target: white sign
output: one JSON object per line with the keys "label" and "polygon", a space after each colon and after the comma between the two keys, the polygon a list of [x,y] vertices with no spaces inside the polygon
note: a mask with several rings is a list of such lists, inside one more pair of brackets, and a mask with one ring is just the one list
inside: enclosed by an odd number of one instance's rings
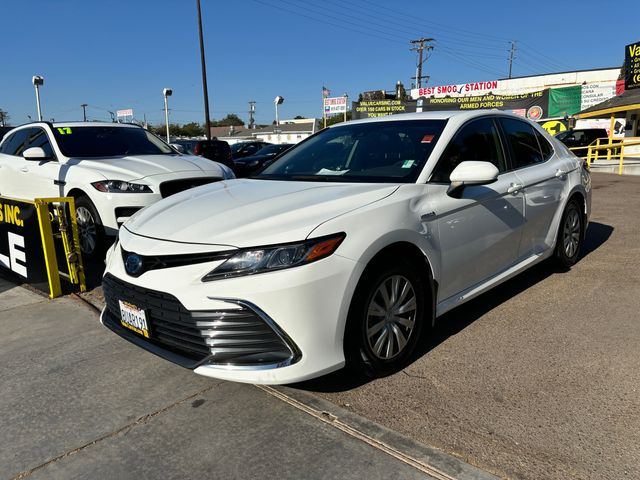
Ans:
{"label": "white sign", "polygon": [[117,113],[117,117],[125,117],[129,116],[133,117],[133,109],[125,109],[123,110],[117,110],[116,115]]}
{"label": "white sign", "polygon": [[491,81],[487,81],[459,84],[436,86],[412,89],[411,92],[411,97],[415,99],[422,97],[442,97],[446,96],[455,97],[473,95],[481,95],[491,92],[496,94],[499,88],[499,80],[493,80]]}
{"label": "white sign", "polygon": [[596,83],[590,83],[582,85],[581,110],[583,110],[616,96],[616,80],[611,81],[604,81]]}
{"label": "white sign", "polygon": [[341,113],[347,112],[347,97],[341,97],[324,98],[324,111],[326,115]]}

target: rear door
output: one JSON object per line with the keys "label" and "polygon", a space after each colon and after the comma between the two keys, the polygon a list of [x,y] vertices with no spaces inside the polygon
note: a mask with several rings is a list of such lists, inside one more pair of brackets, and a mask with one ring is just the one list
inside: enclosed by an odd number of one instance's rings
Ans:
{"label": "rear door", "polygon": [[[438,291],[438,302],[443,301],[493,277],[513,265],[516,261],[524,219],[524,198],[516,172],[509,172],[505,153],[494,116],[487,116],[470,122],[461,127],[443,153],[430,178],[428,194],[433,198],[434,211],[425,215],[434,215],[438,225],[441,259],[441,281]],[[496,182],[485,185],[465,187],[461,198],[454,198],[447,195],[450,174],[459,163],[470,160],[486,161],[495,164],[500,173]]]}
{"label": "rear door", "polygon": [[567,185],[567,174],[569,169],[573,168],[570,162],[563,160],[555,154],[552,146],[543,135],[528,122],[512,118],[502,117],[500,123],[510,155],[512,167],[524,189],[525,211],[526,222],[523,227],[521,243],[518,254],[520,260],[536,254],[540,254],[552,247],[556,232],[550,232],[554,216],[558,210],[564,190]]}

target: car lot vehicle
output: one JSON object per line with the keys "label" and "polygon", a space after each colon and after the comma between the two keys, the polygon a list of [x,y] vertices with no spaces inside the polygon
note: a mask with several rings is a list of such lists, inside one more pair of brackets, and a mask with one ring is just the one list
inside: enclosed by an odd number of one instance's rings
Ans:
{"label": "car lot vehicle", "polygon": [[71,196],[75,198],[81,248],[86,255],[99,255],[109,237],[115,236],[120,225],[135,212],[166,197],[194,186],[234,177],[228,168],[200,157],[179,155],[157,137],[136,125],[89,122],[55,123],[38,122],[21,126],[8,133],[0,144],[0,195],[29,199],[40,197]]}
{"label": "car lot vehicle", "polygon": [[261,149],[266,146],[271,144],[265,142],[259,141],[248,141],[244,142],[241,142],[231,145],[232,158],[236,159],[241,158],[253,155],[257,153]]}
{"label": "car lot vehicle", "polygon": [[229,144],[225,141],[214,139],[210,140],[174,140],[173,144],[176,146],[182,146],[184,151],[179,153],[184,153],[192,155],[197,155],[222,164],[233,170],[235,165],[232,156]]}
{"label": "car lot vehicle", "polygon": [[588,146],[594,142],[599,138],[607,138],[608,136],[607,130],[603,128],[587,128],[583,129],[574,129],[561,132],[555,135],[555,138],[564,143],[569,148],[580,147],[584,147]]}
{"label": "car lot vehicle", "polygon": [[251,179],[238,179],[208,185],[171,197],[138,213],[122,226],[118,243],[109,250],[103,285],[106,303],[100,319],[104,325],[135,344],[204,375],[243,382],[287,383],[319,376],[347,365],[371,375],[385,375],[403,366],[435,318],[551,256],[567,267],[577,261],[589,217],[591,197],[590,175],[580,160],[538,126],[512,114],[490,111],[405,114],[350,122],[329,127],[293,147]]}
{"label": "car lot vehicle", "polygon": [[273,159],[278,155],[292,147],[294,144],[271,144],[265,146],[256,152],[256,154],[246,157],[240,158],[235,161],[235,166],[234,171],[237,177],[247,177],[261,169],[267,162]]}

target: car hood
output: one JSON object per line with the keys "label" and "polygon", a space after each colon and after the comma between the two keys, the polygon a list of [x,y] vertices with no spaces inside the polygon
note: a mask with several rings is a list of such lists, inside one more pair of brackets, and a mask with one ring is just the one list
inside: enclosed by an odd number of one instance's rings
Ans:
{"label": "car hood", "polygon": [[179,193],[152,205],[135,214],[124,226],[134,234],[175,242],[233,246],[240,248],[298,241],[304,239],[320,224],[345,213],[387,197],[397,189],[398,185],[301,182],[240,179],[209,184]]}
{"label": "car hood", "polygon": [[136,156],[112,157],[86,159],[72,158],[65,163],[69,166],[76,165],[81,168],[90,170],[103,175],[109,180],[137,180],[156,175],[191,171],[204,172],[219,172],[219,177],[224,178],[223,172],[219,164],[213,161],[190,155],[140,155]]}

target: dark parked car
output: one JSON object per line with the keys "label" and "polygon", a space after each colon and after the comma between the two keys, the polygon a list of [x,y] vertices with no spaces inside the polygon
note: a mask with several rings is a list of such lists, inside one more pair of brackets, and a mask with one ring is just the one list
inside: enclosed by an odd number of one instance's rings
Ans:
{"label": "dark parked car", "polygon": [[176,140],[172,142],[172,144],[182,146],[187,154],[197,155],[223,164],[233,170],[235,168],[230,147],[226,141],[218,140]]}
{"label": "dark parked car", "polygon": [[[581,147],[585,147],[589,145],[599,138],[607,138],[608,136],[606,129],[602,128],[585,128],[583,129],[574,129],[561,132],[555,135],[556,138],[565,144],[568,148]],[[578,156],[586,155],[586,149],[582,149],[575,152]]]}
{"label": "dark parked car", "polygon": [[241,158],[235,160],[235,172],[237,177],[246,177],[251,175],[263,167],[268,161],[277,157],[281,153],[289,149],[294,144],[269,144],[257,151],[255,155]]}
{"label": "dark parked car", "polygon": [[238,143],[231,145],[231,150],[233,159],[236,159],[244,157],[251,156],[255,154],[262,148],[270,144],[265,142],[259,141],[250,141]]}

